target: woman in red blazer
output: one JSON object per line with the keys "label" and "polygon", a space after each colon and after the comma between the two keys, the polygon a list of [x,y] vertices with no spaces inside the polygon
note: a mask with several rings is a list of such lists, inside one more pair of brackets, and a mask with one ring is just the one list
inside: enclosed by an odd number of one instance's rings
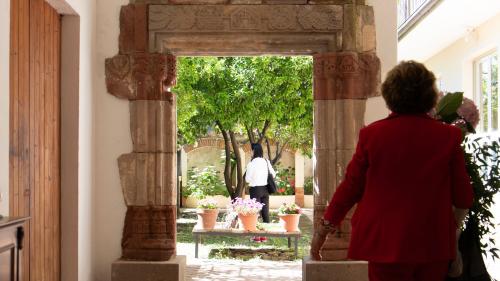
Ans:
{"label": "woman in red blazer", "polygon": [[323,220],[313,239],[310,252],[313,259],[321,259],[319,252],[327,233],[335,232],[349,210],[356,204],[358,205],[352,219],[352,232],[348,258],[369,261],[369,280],[374,281],[445,281],[449,262],[455,258],[455,231],[457,227],[451,206],[464,209],[471,208],[473,194],[461,147],[462,136],[460,130],[435,120],[426,114],[436,105],[437,93],[434,74],[419,63],[411,61],[401,63],[390,71],[382,87],[382,95],[393,114],[364,128],[360,132],[356,151],[347,168],[345,178],[338,187],[324,215]]}

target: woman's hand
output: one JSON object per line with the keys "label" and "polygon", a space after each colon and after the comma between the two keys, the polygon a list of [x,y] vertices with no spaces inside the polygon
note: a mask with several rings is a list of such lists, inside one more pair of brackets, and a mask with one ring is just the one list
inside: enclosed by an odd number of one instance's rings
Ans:
{"label": "woman's hand", "polygon": [[322,259],[320,253],[320,251],[325,241],[328,234],[330,233],[334,233],[338,229],[329,223],[329,222],[322,219],[319,224],[317,229],[315,230],[311,244],[310,255],[313,260],[319,261]]}

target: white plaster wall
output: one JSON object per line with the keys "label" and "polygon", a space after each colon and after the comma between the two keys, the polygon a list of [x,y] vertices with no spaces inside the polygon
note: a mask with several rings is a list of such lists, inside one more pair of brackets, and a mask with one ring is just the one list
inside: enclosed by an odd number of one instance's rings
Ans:
{"label": "white plaster wall", "polygon": [[[8,215],[9,211],[9,60],[10,40],[0,40],[0,215]],[[0,38],[10,38],[10,0],[0,0]]]}
{"label": "white plaster wall", "polygon": [[117,162],[117,158],[124,153],[132,152],[132,145],[129,124],[129,102],[115,97],[107,93],[105,85],[104,59],[118,54],[119,14],[121,5],[127,5],[129,0],[107,0],[105,1],[97,1],[97,34],[95,80],[96,107],[95,118],[99,121],[95,123],[96,134],[95,139],[96,144],[95,148],[96,156],[95,167],[96,179],[93,197],[94,207],[94,234],[95,238],[92,247],[92,258],[94,274],[94,281],[107,281],[111,279],[111,263],[121,256],[121,241],[123,224],[126,208],[121,190]]}
{"label": "white plaster wall", "polygon": [[435,74],[438,78],[440,88],[445,91],[464,91],[469,98],[472,98],[474,84],[473,80],[474,76],[473,71],[474,60],[479,57],[491,51],[500,49],[500,35],[497,33],[500,26],[500,13],[480,26],[475,28],[475,31],[470,34],[459,39],[445,49],[431,57],[425,63]]}
{"label": "white plaster wall", "polygon": [[[374,7],[375,14],[377,41],[377,53],[381,61],[382,82],[385,78],[385,75],[391,68],[397,64],[397,0],[367,0],[367,4]],[[387,117],[389,112],[385,105],[384,99],[380,96],[378,97],[368,99],[366,108],[365,119],[366,124],[372,123],[374,121]]]}
{"label": "white plaster wall", "polygon": [[[78,76],[79,80],[78,89],[78,134],[77,186],[60,186],[63,190],[61,195],[72,194],[70,203],[63,205],[62,213],[70,212],[74,213],[77,208],[76,221],[74,217],[63,215],[61,225],[67,228],[62,229],[63,242],[71,236],[71,239],[76,239],[77,246],[73,250],[62,249],[62,254],[67,256],[62,256],[63,266],[70,259],[78,261],[69,267],[62,268],[63,281],[73,281],[76,276],[78,281],[89,281],[94,280],[93,275],[92,260],[93,230],[95,225],[92,219],[94,204],[92,197],[92,192],[94,184],[94,118],[95,92],[93,88],[94,82],[95,58],[95,29],[96,25],[95,18],[95,0],[53,0],[58,3],[65,2],[72,8],[63,11],[67,12],[74,11],[79,17],[79,53],[73,54],[79,57]],[[71,130],[65,130],[62,126],[61,137],[62,143],[73,140],[75,132]],[[72,272],[67,269],[73,269],[77,267],[77,272]],[[74,27],[76,18],[71,21]],[[61,37],[63,41],[70,38]]]}

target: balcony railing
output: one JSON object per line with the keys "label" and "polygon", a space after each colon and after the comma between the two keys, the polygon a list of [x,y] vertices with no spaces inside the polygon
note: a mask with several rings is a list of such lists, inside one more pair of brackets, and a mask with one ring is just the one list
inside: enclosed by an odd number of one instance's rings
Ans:
{"label": "balcony railing", "polygon": [[442,0],[398,0],[398,35],[400,39],[421,19],[437,5]]}

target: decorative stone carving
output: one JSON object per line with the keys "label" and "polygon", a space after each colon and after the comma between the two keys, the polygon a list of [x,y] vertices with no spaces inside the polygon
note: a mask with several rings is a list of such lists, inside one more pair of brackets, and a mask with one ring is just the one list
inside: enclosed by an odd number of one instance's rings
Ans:
{"label": "decorative stone carving", "polygon": [[343,19],[338,17],[337,11],[332,10],[324,9],[324,6],[306,6],[299,11],[298,20],[301,26],[306,30],[332,30],[336,29],[340,26],[342,26]]}
{"label": "decorative stone carving", "polygon": [[364,53],[345,52],[341,53],[333,53],[319,54],[314,56],[314,100],[321,100],[350,99],[365,99],[369,97],[377,96],[379,93],[378,89],[380,84],[380,61],[375,53]]}
{"label": "decorative stone carving", "polygon": [[[278,32],[283,29],[282,25],[287,26],[295,32],[306,32],[310,30],[314,30],[318,32],[330,32],[333,30],[341,30],[343,27],[343,19],[342,6],[336,5],[311,6],[295,5],[257,5],[253,6],[245,5],[195,5],[187,6],[165,5],[155,5],[149,7],[149,28],[150,32],[178,32],[201,33],[207,32],[215,30],[219,32],[241,32],[241,30],[256,30],[259,32]],[[273,24],[265,25],[266,21],[272,21]],[[283,18],[283,10],[288,14]],[[280,24],[279,21],[286,21]]]}
{"label": "decorative stone carving", "polygon": [[[275,53],[284,53],[299,54],[317,52],[335,51],[342,46],[341,35],[343,27],[343,8],[339,5],[248,5],[243,4],[237,5],[152,5],[149,9],[149,21],[150,51],[167,52],[179,55],[215,55],[219,52],[226,55],[230,54]],[[284,31],[291,32],[292,36],[283,35]]]}
{"label": "decorative stone carving", "polygon": [[125,221],[122,240],[122,259],[129,260],[160,261],[165,261],[176,255],[176,205],[168,206],[128,206]]}
{"label": "decorative stone carving", "polygon": [[175,205],[177,201],[176,176],[177,176],[176,163],[176,153],[131,153],[121,155],[118,159],[118,163],[121,183],[126,205],[129,206],[144,206]]}
{"label": "decorative stone carving", "polygon": [[164,100],[173,101],[173,95],[169,92],[169,88],[175,84],[175,57],[170,55],[143,53],[135,53],[132,55],[117,55],[111,58],[106,59],[105,65],[106,67],[106,84],[108,92],[117,97],[132,100]]}
{"label": "decorative stone carving", "polygon": [[131,5],[122,6],[120,13],[120,24],[119,47],[120,54],[131,54],[135,52],[144,52],[148,50],[148,41],[147,18],[147,6],[143,4],[129,4]]}
{"label": "decorative stone carving", "polygon": [[176,152],[176,118],[175,101],[160,101],[138,100],[130,102],[131,132],[134,152],[167,152],[172,153]]}

